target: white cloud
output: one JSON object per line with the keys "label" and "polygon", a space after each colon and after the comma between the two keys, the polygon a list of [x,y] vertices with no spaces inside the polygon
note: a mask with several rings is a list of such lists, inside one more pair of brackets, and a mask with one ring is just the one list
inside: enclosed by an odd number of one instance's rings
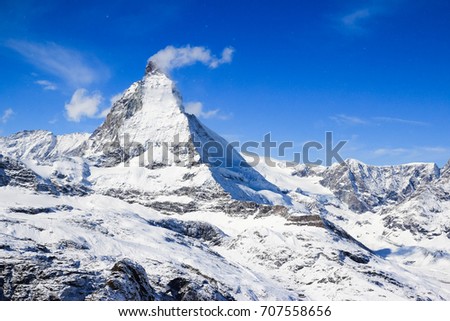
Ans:
{"label": "white cloud", "polygon": [[58,77],[62,79],[72,86],[85,86],[104,79],[108,77],[109,73],[106,67],[105,67],[90,56],[89,59],[79,52],[74,50],[68,49],[54,43],[36,43],[25,41],[11,40],[6,43],[6,46],[22,55],[27,61],[36,67],[50,74]]}
{"label": "white cloud", "polygon": [[83,117],[92,118],[98,118],[99,107],[103,99],[102,95],[98,92],[94,92],[90,94],[86,89],[80,88],[75,91],[72,97],[70,102],[65,104],[65,107],[69,121],[79,122]]}
{"label": "white cloud", "polygon": [[6,124],[11,117],[13,114],[14,116],[14,111],[10,108],[9,108],[5,110],[0,118],[0,121],[4,124]]}
{"label": "white cloud", "polygon": [[230,47],[224,49],[220,58],[212,55],[210,50],[204,47],[196,46],[194,47],[188,46],[177,48],[173,46],[167,46],[148,59],[153,62],[162,70],[168,72],[172,70],[186,66],[192,65],[199,62],[212,68],[216,68],[222,64],[231,62],[234,51],[234,49]]}
{"label": "white cloud", "polygon": [[340,124],[360,125],[365,125],[369,123],[365,120],[355,116],[349,116],[344,114],[340,114],[331,117],[329,118]]}
{"label": "white cloud", "polygon": [[57,86],[53,83],[47,80],[38,80],[34,83],[37,84],[43,87],[44,90],[49,90],[53,91],[57,89]]}
{"label": "white cloud", "polygon": [[204,105],[200,102],[189,102],[185,104],[185,112],[189,114],[195,115],[197,117],[205,119],[214,118],[225,120],[229,119],[231,117],[228,115],[224,115],[220,113],[220,109],[209,110],[209,111],[204,110]]}

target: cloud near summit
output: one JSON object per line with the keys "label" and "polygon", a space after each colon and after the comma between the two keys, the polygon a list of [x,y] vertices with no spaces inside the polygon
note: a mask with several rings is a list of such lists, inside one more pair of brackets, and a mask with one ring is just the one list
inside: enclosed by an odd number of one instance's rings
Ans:
{"label": "cloud near summit", "polygon": [[177,48],[173,46],[169,46],[159,51],[149,59],[149,60],[154,62],[159,68],[167,72],[186,66],[192,65],[199,62],[211,68],[216,68],[222,64],[231,62],[234,51],[234,49],[230,47],[226,47],[222,52],[221,57],[218,57],[212,54],[210,50],[202,46],[198,46],[192,47],[188,45],[186,46]]}

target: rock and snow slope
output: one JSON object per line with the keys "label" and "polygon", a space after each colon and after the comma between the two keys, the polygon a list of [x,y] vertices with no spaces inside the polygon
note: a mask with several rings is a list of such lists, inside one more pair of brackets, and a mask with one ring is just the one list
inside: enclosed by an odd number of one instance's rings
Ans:
{"label": "rock and snow slope", "polygon": [[444,272],[428,273],[436,268],[441,271],[449,267],[449,188],[448,170],[440,170],[432,165],[413,164],[399,167],[379,168],[352,161],[326,168],[287,167],[280,162],[274,169],[261,164],[252,169],[237,151],[230,149],[221,157],[203,146],[226,148],[227,142],[184,111],[181,97],[170,78],[149,61],[144,79],[133,84],[113,106],[105,121],[92,135],[78,134],[57,136],[45,131],[25,131],[0,140],[0,300],[316,300],[401,299],[410,300],[450,300],[449,276]]}

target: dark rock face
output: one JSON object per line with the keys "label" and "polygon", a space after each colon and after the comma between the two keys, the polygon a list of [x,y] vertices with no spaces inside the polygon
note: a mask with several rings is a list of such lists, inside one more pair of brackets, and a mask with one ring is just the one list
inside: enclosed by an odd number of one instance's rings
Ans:
{"label": "dark rock face", "polygon": [[153,61],[149,60],[146,66],[145,73],[146,75],[156,73],[156,72],[160,72],[160,70],[156,64]]}
{"label": "dark rock face", "polygon": [[47,192],[55,194],[57,193],[56,188],[49,182],[45,180],[31,170],[27,168],[24,164],[12,158],[0,155],[0,186],[10,186],[21,187],[41,192]]}
{"label": "dark rock face", "polygon": [[155,301],[155,292],[149,282],[146,272],[142,266],[128,259],[123,259],[115,264],[111,270],[111,274],[106,280],[104,288],[99,290],[89,298],[90,300],[111,301]]}
{"label": "dark rock face", "polygon": [[54,213],[55,211],[55,209],[51,208],[44,208],[24,207],[16,207],[14,208],[10,208],[9,210],[10,212],[27,214],[32,215],[43,214]]}
{"label": "dark rock face", "polygon": [[231,216],[242,217],[254,216],[258,218],[266,217],[272,215],[276,215],[285,217],[289,217],[289,211],[287,207],[278,205],[270,205],[260,204],[255,202],[251,202],[232,200],[227,199],[221,202],[215,209],[219,211],[223,211]]}
{"label": "dark rock face", "polygon": [[57,248],[60,250],[72,249],[79,250],[88,250],[89,248],[89,246],[84,242],[77,242],[70,240],[60,240],[62,241],[58,242]]}
{"label": "dark rock face", "polygon": [[93,293],[101,280],[100,274],[97,272],[83,270],[78,268],[77,262],[60,260],[53,256],[47,255],[37,255],[31,259],[12,259],[7,261],[1,260],[0,265],[0,301],[55,301],[53,300],[79,301],[85,300],[87,296]]}
{"label": "dark rock face", "polygon": [[[109,274],[103,271],[93,270],[75,261],[62,257],[58,257],[58,253],[52,254],[42,244],[24,249],[28,252],[37,253],[33,256],[24,258],[16,252],[14,256],[0,259],[0,301],[80,301],[89,300],[112,301],[151,301],[155,300],[154,290],[150,285],[147,275],[143,267],[127,258],[116,263]],[[9,253],[14,254],[14,248],[2,248]],[[69,248],[66,243],[64,249]],[[73,249],[80,249],[76,245]]]}
{"label": "dark rock face", "polygon": [[9,179],[6,173],[5,172],[4,168],[1,168],[0,166],[0,187],[3,186],[7,186],[9,182]]}
{"label": "dark rock face", "polygon": [[199,271],[187,266],[181,267],[189,271],[188,275],[170,280],[167,284],[162,284],[163,291],[158,292],[153,288],[145,270],[140,264],[128,259],[123,259],[115,263],[109,271],[93,269],[80,262],[61,256],[64,250],[86,250],[87,248],[72,241],[61,242],[58,252],[53,253],[44,246],[26,242],[27,247],[22,249],[27,256],[18,252],[15,248],[5,245],[0,248],[7,256],[0,257],[0,301],[150,301],[161,300],[184,301],[233,301],[234,299],[227,291],[222,289],[219,282],[204,275]]}
{"label": "dark rock face", "polygon": [[186,213],[193,212],[198,210],[198,208],[194,202],[187,203],[187,204],[183,203],[171,202],[154,202],[148,205],[150,207],[162,213],[168,214],[175,213]]}
{"label": "dark rock face", "polygon": [[292,216],[287,218],[288,222],[287,225],[309,226],[319,227],[321,228],[325,228],[324,222],[323,222],[322,218],[318,215],[302,215],[300,216]]}
{"label": "dark rock face", "polygon": [[[86,180],[80,183],[75,182],[71,182],[69,178],[63,177],[60,173],[56,172],[48,179],[43,178],[29,168],[23,163],[11,157],[4,156],[0,154],[0,186],[9,186],[27,188],[39,192],[48,193],[56,195],[62,194],[74,196],[83,196],[91,193]],[[85,165],[84,174],[85,176],[89,176],[89,170],[87,165]]]}
{"label": "dark rock face", "polygon": [[417,221],[409,220],[405,220],[405,219],[400,217],[387,215],[383,220],[385,227],[391,230],[394,230],[409,231],[414,235],[429,235],[431,232],[419,222]]}
{"label": "dark rock face", "polygon": [[204,222],[188,221],[183,221],[172,219],[166,219],[168,220],[153,221],[149,221],[149,224],[171,230],[177,233],[203,241],[210,242],[214,245],[219,245],[224,237],[226,236],[221,230],[216,227]]}
{"label": "dark rock face", "polygon": [[12,207],[8,209],[9,212],[14,213],[21,213],[30,215],[45,214],[54,213],[57,211],[69,212],[73,210],[73,207],[68,205],[57,205],[54,207]]}
{"label": "dark rock face", "polygon": [[91,160],[95,162],[100,166],[111,167],[116,165],[123,161],[125,161],[144,152],[143,146],[134,145],[126,150],[121,146],[120,142],[119,131],[123,126],[124,121],[129,118],[137,112],[142,109],[142,91],[143,81],[138,82],[136,93],[125,98],[123,97],[116,102],[114,104],[104,123],[98,128],[94,132],[91,136],[86,146],[90,148],[95,152],[101,155],[100,157],[96,157]]}
{"label": "dark rock face", "polygon": [[219,291],[213,286],[209,284],[209,282],[205,281],[204,284],[200,285],[180,277],[181,278],[176,278],[169,282],[167,286],[167,294],[175,301],[235,301],[233,297],[227,294],[224,294]]}
{"label": "dark rock face", "polygon": [[370,258],[366,255],[361,253],[362,254],[354,254],[346,251],[342,251],[341,250],[340,255],[341,260],[345,260],[343,259],[348,258],[355,262],[359,264],[367,264],[370,262]]}

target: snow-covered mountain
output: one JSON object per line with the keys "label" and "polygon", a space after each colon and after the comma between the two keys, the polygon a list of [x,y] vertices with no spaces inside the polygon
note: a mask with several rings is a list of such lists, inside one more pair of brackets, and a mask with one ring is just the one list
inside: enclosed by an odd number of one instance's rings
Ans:
{"label": "snow-covered mountain", "polygon": [[[58,136],[46,131],[26,131],[0,139],[0,300],[355,300],[366,299],[450,300],[449,276],[446,272],[428,273],[434,269],[449,270],[449,171],[427,163],[388,167],[373,167],[351,160],[327,168],[298,166],[291,168],[280,162],[273,168],[260,164],[253,169],[236,150],[227,148],[227,142],[184,110],[181,97],[170,77],[149,61],[143,79],[133,84],[112,107],[104,123],[92,134],[75,134]],[[222,155],[215,153],[218,147],[228,151]]]}
{"label": "snow-covered mountain", "polygon": [[400,202],[410,195],[422,184],[426,184],[438,178],[440,174],[440,168],[435,164],[418,163],[393,166],[370,166],[356,160],[348,159],[342,164],[337,163],[328,168],[320,167],[309,167],[304,165],[299,167],[295,175],[307,177],[312,175],[322,177],[321,184],[325,187],[329,188],[339,199],[348,205],[351,210],[358,213],[362,213],[375,210],[381,206]]}

